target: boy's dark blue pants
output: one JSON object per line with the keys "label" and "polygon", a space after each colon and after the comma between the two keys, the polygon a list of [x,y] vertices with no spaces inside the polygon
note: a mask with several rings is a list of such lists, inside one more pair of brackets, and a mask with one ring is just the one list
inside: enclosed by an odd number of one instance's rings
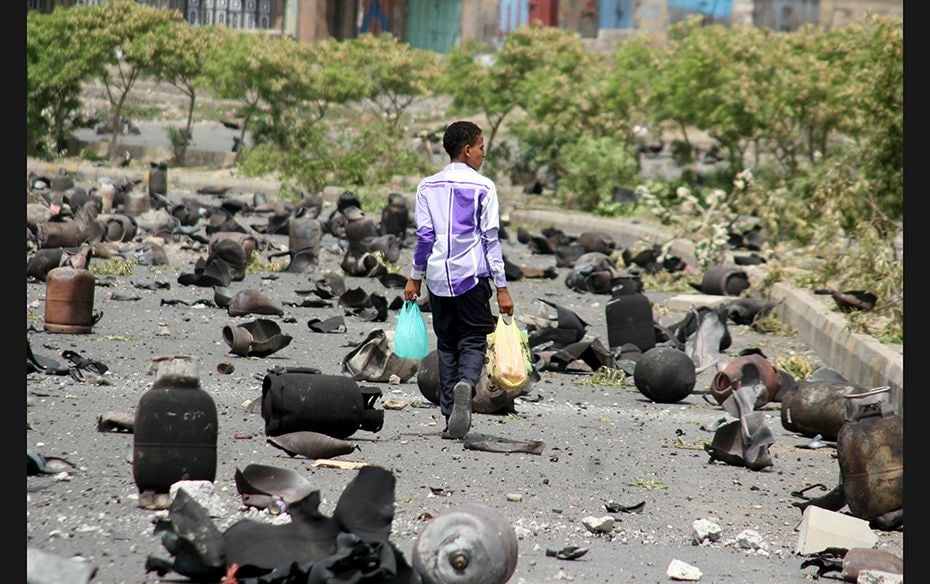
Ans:
{"label": "boy's dark blue pants", "polygon": [[489,278],[480,278],[478,284],[460,296],[444,297],[430,293],[429,299],[434,331],[437,337],[440,390],[439,395],[440,409],[447,419],[452,412],[454,385],[463,379],[471,384],[473,397],[485,363],[487,343],[487,335],[494,331],[495,323],[489,302],[492,292]]}

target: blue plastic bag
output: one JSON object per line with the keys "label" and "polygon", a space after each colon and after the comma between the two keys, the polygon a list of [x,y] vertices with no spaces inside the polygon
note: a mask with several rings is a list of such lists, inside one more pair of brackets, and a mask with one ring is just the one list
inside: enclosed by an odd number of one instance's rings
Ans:
{"label": "blue plastic bag", "polygon": [[397,325],[394,337],[394,353],[402,358],[423,359],[429,352],[429,342],[426,324],[418,305],[415,301],[405,301],[397,318]]}

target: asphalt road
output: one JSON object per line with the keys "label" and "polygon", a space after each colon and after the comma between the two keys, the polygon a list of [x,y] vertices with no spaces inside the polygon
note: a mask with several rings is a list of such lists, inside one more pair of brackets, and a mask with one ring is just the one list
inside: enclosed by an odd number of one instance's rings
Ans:
{"label": "asphalt road", "polygon": [[[462,442],[440,440],[441,418],[437,407],[424,407],[415,379],[398,384],[364,382],[382,389],[384,397],[411,402],[403,410],[386,410],[384,428],[376,433],[360,431],[349,438],[361,449],[337,458],[377,465],[391,470],[397,479],[392,539],[410,561],[412,547],[427,518],[466,501],[482,501],[500,514],[519,534],[519,560],[511,582],[669,582],[666,569],[674,558],[700,568],[705,583],[808,583],[814,569],[800,570],[803,558],[794,554],[800,515],[789,492],[817,483],[834,486],[840,476],[834,448],[805,449],[808,439],[782,429],[778,403],[763,409],[776,441],[771,450],[775,466],[759,472],[710,460],[700,445],[714,435],[700,428],[725,414],[705,400],[713,370],[700,373],[694,392],[677,404],[655,404],[632,387],[582,385],[586,375],[545,372],[533,391],[540,401],[518,401],[515,416],[475,415],[469,439],[492,438],[544,441],[542,455],[464,450]],[[214,398],[219,416],[218,464],[214,490],[224,509],[214,520],[221,530],[246,517],[272,521],[270,514],[243,506],[234,481],[235,471],[255,462],[298,471],[321,491],[321,510],[328,515],[356,471],[311,466],[313,460],[292,457],[266,443],[262,417],[247,413],[242,404],[261,395],[260,377],[272,366],[314,366],[329,374],[341,374],[342,358],[373,329],[393,330],[394,312],[384,324],[347,317],[347,333],[312,333],[306,321],[342,314],[342,309],[285,307],[284,317],[273,317],[293,339],[290,345],[265,359],[233,356],[220,334],[224,325],[249,321],[252,317],[228,317],[225,310],[201,306],[161,306],[161,299],[213,299],[212,289],[181,286],[176,279],[207,251],[197,244],[179,242],[166,245],[172,265],[158,269],[136,265],[131,275],[113,277],[110,285],[95,288],[94,309],[104,313],[90,335],[42,333],[45,284],[26,283],[26,307],[32,351],[63,362],[62,351],[71,350],[109,366],[105,386],[64,376],[26,375],[26,445],[46,456],[63,457],[78,467],[63,476],[29,476],[26,482],[26,545],[66,557],[80,556],[97,568],[95,584],[148,583],[184,580],[173,574],[161,579],[143,569],[148,555],[170,557],[153,530],[156,512],[140,508],[128,455],[132,434],[96,431],[97,416],[107,411],[134,412],[140,398],[152,385],[151,358],[166,355],[191,355],[200,362],[201,385]],[[605,296],[571,291],[564,285],[565,268],[559,279],[512,282],[517,316],[539,311],[541,297],[567,306],[591,324],[587,332],[606,341]],[[272,281],[255,272],[232,285],[233,292],[253,287],[277,302],[300,302],[302,291],[326,269],[337,270],[342,255],[332,251],[336,241],[327,234],[319,267],[311,274],[276,273]],[[771,360],[796,351],[819,365],[816,355],[793,336],[762,335],[731,323],[732,345],[725,354],[729,359],[748,346],[761,348]],[[533,255],[514,238],[504,242],[504,253],[514,262],[545,268],[554,264],[554,256]],[[720,542],[692,545],[692,522],[707,517],[723,528]],[[670,294],[647,290],[656,314],[666,325],[685,316],[664,307]],[[582,524],[583,517],[612,515],[617,522],[609,534],[592,534]],[[569,545],[588,547],[589,553],[574,561],[546,557],[545,550]],[[346,277],[347,286],[381,292],[391,301],[401,290],[387,290],[375,279]],[[903,532],[878,533],[878,547],[903,556]],[[760,534],[762,550],[742,549],[735,541],[747,529]],[[607,513],[608,501],[629,507],[644,502],[642,513]],[[170,282],[170,289],[150,290],[133,287],[157,281]],[[217,205],[218,198],[175,192],[171,199],[193,196]],[[216,371],[219,362],[233,363],[235,370],[227,375]],[[264,224],[265,216],[240,217],[245,224]],[[406,270],[413,250],[405,248],[399,263]],[[139,296],[135,301],[116,301],[113,295]],[[288,242],[284,235],[268,237],[280,245]],[[380,217],[380,209],[365,209],[369,216]]]}

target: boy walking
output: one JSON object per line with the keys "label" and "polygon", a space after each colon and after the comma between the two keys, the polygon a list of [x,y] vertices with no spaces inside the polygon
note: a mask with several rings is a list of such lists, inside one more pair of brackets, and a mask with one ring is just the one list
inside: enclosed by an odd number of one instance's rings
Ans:
{"label": "boy walking", "polygon": [[487,337],[494,330],[495,322],[489,303],[492,293],[490,280],[494,282],[499,313],[512,315],[514,306],[507,285],[498,233],[500,225],[498,196],[494,182],[478,173],[485,157],[483,132],[475,123],[458,120],[447,127],[443,137],[443,145],[451,161],[439,172],[422,180],[417,188],[415,209],[417,242],[414,252],[412,271],[404,290],[405,300],[414,300],[419,296],[424,275],[427,285],[439,360],[440,409],[447,422],[441,436],[446,439],[461,439],[470,430],[472,402],[485,360]]}

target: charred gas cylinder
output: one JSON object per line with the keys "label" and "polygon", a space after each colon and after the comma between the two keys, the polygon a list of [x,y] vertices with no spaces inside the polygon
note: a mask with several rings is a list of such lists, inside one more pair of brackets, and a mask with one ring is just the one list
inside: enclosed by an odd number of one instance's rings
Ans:
{"label": "charred gas cylinder", "polygon": [[750,286],[749,278],[746,272],[738,268],[729,266],[712,266],[705,271],[700,288],[701,291],[706,294],[732,296],[739,296],[741,292]]}
{"label": "charred gas cylinder", "polygon": [[846,420],[839,430],[837,440],[837,452],[845,498],[850,511],[854,516],[870,521],[886,513],[903,508],[903,419],[894,412],[890,402],[890,387],[884,386],[864,393],[845,396],[847,411]]}
{"label": "charred gas cylinder", "polygon": [[182,480],[215,480],[217,461],[216,449],[218,430],[218,419],[215,404],[210,395],[200,387],[197,364],[193,357],[180,356],[156,359],[156,378],[152,388],[143,394],[137,406],[134,427],[133,474],[139,492],[168,493],[173,483]]}
{"label": "charred gas cylinder", "polygon": [[382,395],[380,389],[373,387],[360,387],[353,379],[343,376],[322,374],[316,368],[273,368],[264,376],[262,387],[262,416],[265,421],[265,432],[269,437],[299,431],[314,431],[336,438],[345,439],[360,429],[377,433],[383,427],[384,411],[374,409],[374,404]]}
{"label": "charred gas cylinder", "polygon": [[836,441],[838,433],[846,418],[846,403],[845,396],[865,392],[866,388],[845,382],[815,381],[805,381],[798,384],[797,388],[786,396],[781,403],[781,421],[784,429],[810,437],[820,434],[824,440]]}
{"label": "charred gas cylinder", "polygon": [[288,228],[288,248],[292,254],[305,249],[310,250],[313,263],[318,260],[320,245],[323,232],[322,222],[318,218],[311,216],[311,213],[306,208],[302,208],[299,212],[292,216]]}
{"label": "charred gas cylinder", "polygon": [[631,283],[613,287],[611,292],[612,296],[611,300],[607,302],[605,310],[608,332],[608,343],[611,349],[621,346],[627,343],[633,343],[644,353],[655,346],[655,327],[651,302],[641,291],[641,282],[637,286],[632,278],[623,278]]}
{"label": "charred gas cylinder", "polygon": [[672,403],[682,400],[690,394],[696,384],[696,369],[693,361],[685,352],[669,347],[654,347],[643,354],[636,363],[634,371],[634,381],[637,388],[644,396],[656,402],[663,403]]}
{"label": "charred gas cylinder", "polygon": [[501,584],[508,581],[515,571],[518,559],[518,543],[514,529],[501,515],[484,505],[476,503],[466,503],[450,509],[434,517],[420,533],[415,543],[412,556],[413,567],[425,584]]}
{"label": "charred gas cylinder", "polygon": [[46,299],[44,319],[44,331],[55,333],[84,334],[91,332],[94,322],[93,312],[95,281],[94,275],[88,270],[62,266],[48,271],[46,286]]}
{"label": "charred gas cylinder", "polygon": [[148,174],[148,191],[149,195],[155,194],[162,195],[167,195],[167,165],[163,162],[158,163],[154,162],[150,162],[150,170]]}

